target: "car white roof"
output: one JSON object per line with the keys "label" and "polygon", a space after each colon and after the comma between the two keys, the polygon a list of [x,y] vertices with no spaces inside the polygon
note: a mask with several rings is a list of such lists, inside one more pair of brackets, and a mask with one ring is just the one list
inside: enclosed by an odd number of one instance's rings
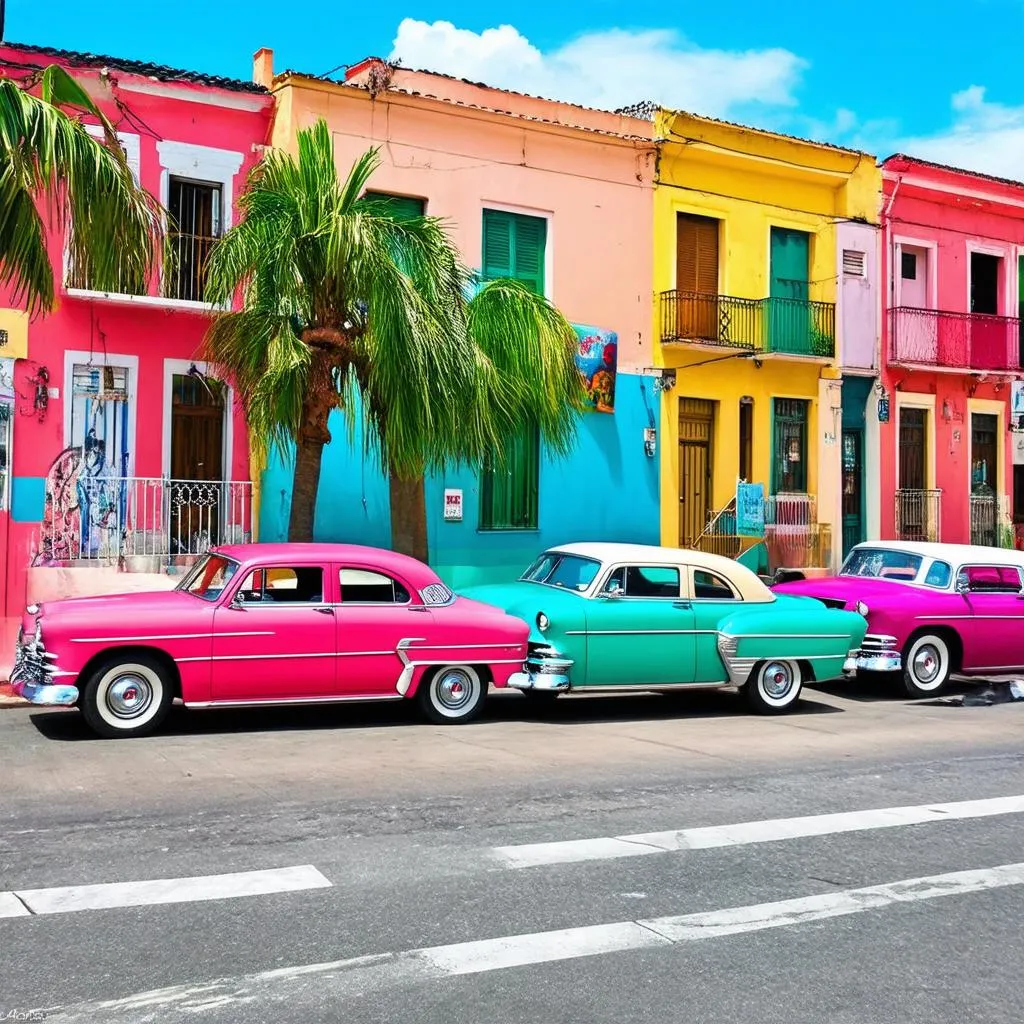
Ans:
{"label": "car white roof", "polygon": [[859,549],[885,549],[902,551],[948,562],[962,564],[975,562],[981,564],[1000,564],[1024,567],[1024,551],[1006,548],[995,548],[990,546],[889,540],[864,541],[855,547]]}
{"label": "car white roof", "polygon": [[604,564],[615,563],[648,563],[698,567],[722,575],[736,587],[742,599],[749,601],[771,601],[774,596],[757,575],[734,559],[693,549],[685,549],[626,543],[592,542],[581,542],[551,546],[548,550],[594,559]]}

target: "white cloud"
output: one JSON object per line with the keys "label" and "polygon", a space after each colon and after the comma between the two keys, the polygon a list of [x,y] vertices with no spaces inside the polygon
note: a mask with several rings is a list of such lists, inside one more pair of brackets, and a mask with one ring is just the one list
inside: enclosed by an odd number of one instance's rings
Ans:
{"label": "white cloud", "polygon": [[963,168],[1015,179],[1024,177],[1024,107],[1010,107],[987,100],[985,87],[973,85],[953,95],[951,99],[952,123],[945,129],[932,135],[900,138],[890,147],[912,156]]}
{"label": "white cloud", "polygon": [[427,22],[406,18],[400,23],[390,56],[410,68],[433,70],[499,87],[604,109],[614,109],[642,100],[719,117],[735,116],[734,110],[752,105],[783,107],[795,105],[794,91],[807,64],[800,57],[784,49],[737,51],[702,49],[671,30],[612,30],[586,33],[553,50],[542,52],[514,27],[507,24],[478,33],[458,28],[448,21]]}

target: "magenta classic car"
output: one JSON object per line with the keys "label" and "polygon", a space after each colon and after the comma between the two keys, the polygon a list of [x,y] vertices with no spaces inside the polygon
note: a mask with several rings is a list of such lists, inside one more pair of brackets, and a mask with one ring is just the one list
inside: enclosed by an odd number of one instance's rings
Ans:
{"label": "magenta classic car", "polygon": [[851,657],[843,670],[847,673],[901,673],[906,692],[914,697],[933,696],[942,690],[953,673],[979,676],[1024,671],[1024,552],[977,546],[889,541],[865,542],[852,548],[837,577],[790,580],[773,586],[778,592],[810,596],[834,607],[857,611],[866,618],[869,628],[859,651]]}
{"label": "magenta classic car", "polygon": [[393,552],[358,546],[281,544],[221,547],[201,558],[173,591],[58,600],[27,608],[19,636],[12,682],[14,692],[37,704],[78,706],[92,730],[106,737],[137,735],[157,728],[176,698],[190,708],[289,704],[414,698],[427,719],[437,723],[466,722],[480,712],[490,683],[503,688],[512,675],[522,671],[527,652],[528,624],[493,607],[454,595],[426,564]]}

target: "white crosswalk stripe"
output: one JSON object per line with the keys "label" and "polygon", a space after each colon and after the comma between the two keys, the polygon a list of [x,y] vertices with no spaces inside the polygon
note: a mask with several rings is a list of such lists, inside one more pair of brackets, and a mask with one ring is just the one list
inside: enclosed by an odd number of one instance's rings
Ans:
{"label": "white crosswalk stripe", "polygon": [[872,809],[849,812],[748,822],[736,824],[543,843],[501,846],[491,849],[491,856],[507,868],[513,869],[660,854],[668,852],[729,847],[956,820],[961,820],[1013,814],[1024,812],[1024,795],[988,799]]}
{"label": "white crosswalk stripe", "polygon": [[193,1012],[236,1005],[240,1020],[245,1015],[242,1007],[261,999],[286,998],[289,984],[312,975],[334,982],[332,997],[345,992],[368,992],[372,986],[487,972],[647,948],[669,948],[681,943],[708,940],[884,909],[890,906],[958,896],[1024,884],[1024,861],[983,869],[953,872],[767,903],[695,913],[515,935],[274,969],[244,976],[154,990],[125,998],[47,1009],[71,1021],[100,1019],[110,1024],[137,1019],[138,1012]]}
{"label": "white crosswalk stripe", "polygon": [[330,887],[332,883],[311,865],[203,876],[22,890],[0,893],[0,917],[54,914],[91,910],[204,901],[298,891]]}

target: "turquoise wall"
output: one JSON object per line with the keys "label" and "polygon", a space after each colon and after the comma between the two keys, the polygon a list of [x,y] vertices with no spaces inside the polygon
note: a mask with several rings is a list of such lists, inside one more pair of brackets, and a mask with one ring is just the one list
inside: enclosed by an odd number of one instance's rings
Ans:
{"label": "turquoise wall", "polygon": [[[622,373],[617,376],[614,414],[592,412],[581,416],[576,448],[566,459],[543,458],[540,473],[538,530],[479,531],[478,474],[470,469],[454,470],[428,478],[426,489],[428,540],[431,564],[450,585],[459,587],[517,577],[541,550],[559,543],[596,540],[659,544],[658,459],[644,453],[644,429],[654,425],[653,410],[656,406],[652,378]],[[325,449],[314,530],[317,541],[358,543],[386,547],[390,545],[390,521],[387,483],[374,456],[364,456],[361,422],[350,435],[343,416],[336,412],[331,418],[332,443]],[[291,461],[273,457],[262,479],[259,539],[268,542],[287,540],[292,474]],[[443,494],[445,488],[463,489],[463,521],[443,521]]]}

